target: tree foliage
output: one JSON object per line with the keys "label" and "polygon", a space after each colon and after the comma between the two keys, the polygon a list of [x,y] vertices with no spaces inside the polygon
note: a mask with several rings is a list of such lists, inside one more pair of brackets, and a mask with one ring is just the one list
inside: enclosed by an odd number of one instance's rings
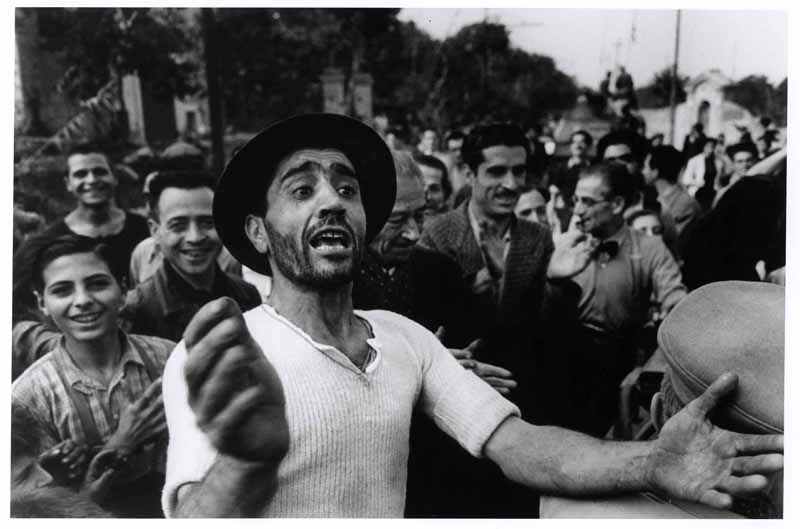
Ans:
{"label": "tree foliage", "polygon": [[765,76],[751,75],[731,84],[724,88],[725,97],[745,108],[752,114],[758,116],[769,116],[776,120],[780,125],[785,125],[787,108],[787,79],[783,80],[777,87],[773,86]]}
{"label": "tree foliage", "polygon": [[62,54],[65,63],[68,67],[60,83],[60,88],[76,99],[85,99],[92,96],[115,75],[137,72],[142,80],[156,96],[180,95],[196,92],[200,86],[197,79],[197,62],[190,59],[197,41],[183,10],[168,8],[38,8],[39,44],[43,50]]}
{"label": "tree foliage", "polygon": [[[637,90],[637,98],[641,107],[646,108],[656,108],[665,107],[670,105],[670,95],[673,76],[672,66],[668,66],[655,74],[649,84]],[[677,77],[675,97],[676,105],[686,101],[687,95],[685,87],[689,80],[689,78],[678,73]]]}

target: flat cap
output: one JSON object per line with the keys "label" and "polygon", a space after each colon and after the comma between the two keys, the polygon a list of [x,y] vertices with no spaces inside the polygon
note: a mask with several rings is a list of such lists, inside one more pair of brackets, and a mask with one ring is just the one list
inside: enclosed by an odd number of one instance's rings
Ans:
{"label": "flat cap", "polygon": [[706,285],[694,291],[675,307],[661,325],[658,335],[659,345],[670,368],[669,373],[673,387],[682,402],[687,403],[701,394],[720,375],[729,371],[738,375],[739,384],[731,402],[722,406],[714,416],[714,424],[743,433],[783,433],[784,371],[784,314],[785,290],[782,286],[756,282],[726,281]]}

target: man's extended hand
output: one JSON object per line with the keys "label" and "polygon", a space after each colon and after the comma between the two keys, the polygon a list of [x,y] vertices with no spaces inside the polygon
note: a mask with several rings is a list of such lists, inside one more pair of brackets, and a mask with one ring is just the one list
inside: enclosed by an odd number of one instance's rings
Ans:
{"label": "man's extended hand", "polygon": [[574,230],[553,237],[555,248],[548,264],[547,275],[548,279],[568,278],[578,274],[586,268],[592,259],[592,253],[597,244],[597,240],[587,234]]}
{"label": "man's extended hand", "polygon": [[189,402],[201,430],[207,434],[211,442],[220,453],[248,462],[275,463],[281,460],[288,450],[289,438],[283,389],[278,375],[250,334],[237,304],[231,298],[221,298],[203,306],[190,322],[184,334],[187,356],[184,372],[188,388]]}
{"label": "man's extended hand", "polygon": [[664,425],[652,452],[647,459],[648,480],[652,488],[678,498],[701,502],[713,507],[724,509],[731,507],[733,496],[749,495],[762,491],[769,485],[765,475],[781,470],[783,466],[783,435],[752,435],[735,433],[713,426],[707,416],[721,400],[733,392],[737,384],[736,375],[728,373],[719,378],[699,397],[690,403]]}

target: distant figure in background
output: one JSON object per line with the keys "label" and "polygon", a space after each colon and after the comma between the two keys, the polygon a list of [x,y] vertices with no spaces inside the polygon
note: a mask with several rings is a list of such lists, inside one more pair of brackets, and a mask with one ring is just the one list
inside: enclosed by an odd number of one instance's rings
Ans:
{"label": "distant figure in background", "polygon": [[684,139],[682,151],[684,163],[688,163],[691,158],[699,154],[703,151],[703,148],[706,137],[704,133],[704,128],[702,123],[695,123],[692,127]]}
{"label": "distant figure in background", "polygon": [[73,148],[68,155],[65,182],[68,191],[75,197],[77,205],[64,219],[51,225],[38,235],[23,242],[14,257],[13,272],[13,297],[15,319],[36,319],[34,298],[30,288],[32,281],[30,274],[33,267],[33,259],[39,248],[59,236],[71,234],[89,237],[112,248],[113,266],[122,271],[123,286],[128,285],[126,277],[131,255],[136,245],[148,236],[147,222],[143,217],[116,207],[114,196],[118,181],[111,169],[108,159],[98,146],[80,145]]}
{"label": "distant figure in background", "polygon": [[515,210],[517,217],[549,227],[547,211],[547,205],[549,198],[549,194],[546,189],[541,188],[539,189],[533,189],[521,194]]}
{"label": "distant figure in background", "polygon": [[432,129],[425,129],[423,132],[417,145],[417,151],[422,154],[429,155],[433,155],[436,151],[438,145],[436,132]]}
{"label": "distant figure in background", "polygon": [[467,174],[468,168],[464,162],[463,157],[462,150],[465,137],[465,134],[459,130],[453,130],[447,133],[446,140],[447,154],[449,159],[448,166],[449,171],[448,176],[452,196],[467,185]]}
{"label": "distant figure in background", "polygon": [[715,182],[731,172],[732,168],[723,149],[719,149],[719,141],[714,138],[705,138],[702,152],[689,159],[681,179],[683,186],[690,195],[697,198],[698,189],[705,188],[710,191],[703,191],[698,199],[702,198],[704,193],[708,193],[714,189]]}
{"label": "distant figure in background", "polygon": [[646,201],[644,179],[642,172],[645,149],[642,142],[643,138],[632,133],[626,133],[624,131],[618,134],[610,134],[603,138],[607,142],[602,151],[597,154],[605,162],[616,162],[624,165],[631,183],[633,194],[625,209],[624,218],[626,219],[634,212],[645,207]]}
{"label": "distant figure in background", "polygon": [[533,123],[528,128],[525,133],[526,138],[528,139],[530,152],[527,182],[526,187],[530,188],[539,187],[543,185],[550,159],[550,155],[548,154],[544,143],[540,138],[542,134],[542,127],[537,123]]}
{"label": "distant figure in background", "polygon": [[558,217],[558,225],[553,227],[558,233],[567,231],[572,214],[572,198],[579,173],[590,165],[590,150],[594,141],[592,135],[584,130],[579,130],[572,133],[570,137],[570,155],[566,162],[552,164],[548,170],[547,177],[548,190],[550,195],[549,206],[553,216]]}
{"label": "distant figure in background", "polygon": [[[681,153],[671,146],[661,146],[652,149],[645,161],[643,175],[646,184],[654,186],[658,194],[658,201],[661,206],[661,212],[666,224],[668,224],[678,237],[688,224],[701,214],[701,209],[698,203],[684,190],[676,183],[681,170],[682,162]],[[708,142],[715,142],[711,138]]]}
{"label": "distant figure in background", "polygon": [[424,184],[425,206],[425,216],[430,217],[449,211],[449,200],[452,191],[447,174],[448,174],[446,165],[438,158],[434,156],[422,155],[416,155],[414,160],[421,171]]}
{"label": "distant figure in background", "polygon": [[759,155],[759,160],[767,157],[778,150],[772,147],[778,141],[778,131],[772,129],[764,130],[764,133],[758,137],[756,144]]}
{"label": "distant figure in background", "polygon": [[632,230],[643,233],[648,236],[654,236],[663,238],[664,232],[664,224],[661,219],[661,214],[651,210],[643,209],[637,211],[626,221]]}
{"label": "distant figure in background", "polygon": [[713,204],[716,205],[727,190],[747,174],[750,169],[758,160],[758,152],[756,146],[751,143],[740,143],[732,146],[727,149],[728,155],[732,161],[733,170],[727,178],[718,178],[715,188],[715,192]]}

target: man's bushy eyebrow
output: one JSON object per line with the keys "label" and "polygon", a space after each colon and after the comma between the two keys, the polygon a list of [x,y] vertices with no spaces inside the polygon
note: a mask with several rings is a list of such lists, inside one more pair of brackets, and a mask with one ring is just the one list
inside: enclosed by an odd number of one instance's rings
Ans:
{"label": "man's bushy eyebrow", "polygon": [[[288,170],[280,177],[280,181],[282,182],[294,176],[313,170],[321,169],[323,167],[317,162],[308,160],[295,167],[293,167]],[[335,171],[338,175],[356,177],[354,170],[344,164],[338,163],[331,164],[331,169]]]}

